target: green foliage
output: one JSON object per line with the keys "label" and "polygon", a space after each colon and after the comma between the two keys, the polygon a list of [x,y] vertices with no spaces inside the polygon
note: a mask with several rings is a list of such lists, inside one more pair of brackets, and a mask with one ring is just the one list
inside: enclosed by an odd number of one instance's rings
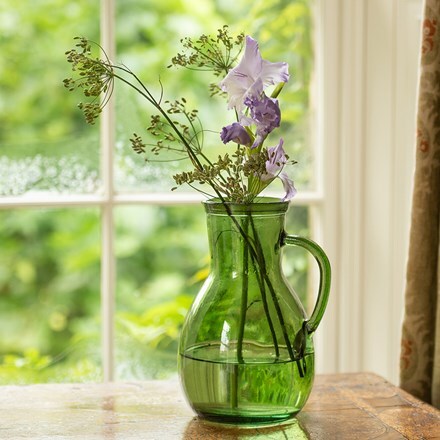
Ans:
{"label": "green foliage", "polygon": [[[2,245],[0,256],[0,383],[26,383],[52,381],[84,381],[100,379],[99,266],[99,230],[98,213],[94,210],[41,210],[0,212],[0,238]],[[179,331],[191,301],[207,274],[207,248],[204,213],[201,207],[121,207],[116,210],[116,242],[117,268],[116,349],[118,379],[163,377],[175,371],[175,356]],[[306,291],[306,257],[299,255],[286,260],[285,269],[300,294]],[[305,234],[307,228],[307,208],[293,208],[288,230]]]}
{"label": "green foliage", "polygon": [[130,341],[157,351],[175,353],[177,352],[177,341],[186,313],[190,306],[193,298],[191,295],[177,295],[176,297],[147,309],[141,314],[122,312],[118,314],[118,331],[122,337],[121,339],[126,339]]}
{"label": "green foliage", "polygon": [[133,378],[162,377],[175,371],[178,335],[185,315],[193,298],[200,286],[200,282],[192,283],[191,279],[203,264],[207,251],[204,213],[200,206],[159,208],[155,207],[133,207],[119,207],[116,213],[118,233],[116,243],[117,265],[117,284],[116,353],[118,378],[127,380]]}
{"label": "green foliage", "polygon": [[[100,230],[98,209],[72,208],[52,210],[27,209],[0,211],[0,383],[19,383],[100,380]],[[32,189],[90,193],[99,188],[99,128],[87,126],[75,106],[77,98],[65,92],[61,82],[68,72],[63,54],[75,35],[86,35],[97,42],[99,38],[99,2],[95,0],[37,0],[31,3],[8,0],[0,2],[0,195],[21,194]],[[228,120],[223,99],[210,99],[206,88],[207,78],[187,69],[166,68],[177,49],[175,42],[187,35],[209,33],[228,22],[233,33],[242,30],[258,39],[267,59],[287,60],[292,78],[283,91],[286,105],[282,108],[285,144],[291,157],[298,159],[293,180],[303,190],[311,180],[310,152],[308,145],[309,87],[312,67],[311,18],[307,0],[201,0],[195,8],[193,0],[125,0],[117,2],[117,60],[129,65],[160,96],[161,89],[158,77],[166,87],[166,99],[173,100],[185,94],[189,108],[197,107],[204,126],[215,132],[204,140],[219,155],[227,152],[219,142],[219,130]],[[177,334],[190,299],[194,296],[207,273],[207,247],[203,213],[200,207],[160,207],[118,207],[115,216],[117,228],[116,368],[119,379],[162,377],[175,371]],[[133,132],[143,132],[149,117],[144,105],[132,94],[117,87],[117,143],[115,147],[117,189],[168,191],[174,184],[170,178],[182,165],[144,163],[133,152],[127,141]],[[300,255],[294,258],[286,257],[285,269],[300,295],[307,290],[307,258]],[[288,231],[308,236],[307,209],[293,207]]]}
{"label": "green foliage", "polygon": [[76,382],[101,381],[101,373],[99,364],[85,357],[76,361],[70,359],[63,363],[55,362],[50,356],[42,355],[35,349],[29,349],[20,355],[15,355],[11,354],[3,356],[3,361],[0,365],[0,385],[15,384],[28,384],[38,382]]}
{"label": "green foliage", "polygon": [[65,191],[72,188],[79,192],[94,191],[99,184],[98,173],[98,130],[88,127],[77,110],[75,97],[66,96],[61,82],[66,72],[65,59],[61,56],[71,42],[72,35],[85,33],[95,39],[99,39],[99,0],[80,0],[73,2],[62,0],[36,0],[31,3],[7,0],[0,2],[0,97],[0,195],[17,195],[33,189]]}
{"label": "green foliage", "polygon": [[[94,348],[99,341],[99,325],[97,319],[99,308],[99,266],[100,248],[97,210],[24,210],[0,212],[0,240],[2,244],[0,257],[0,371],[13,373],[13,367],[18,368],[23,381],[39,381],[51,378],[56,381],[62,371],[68,368],[72,369],[87,356],[94,360],[94,370],[99,370],[99,355]],[[79,336],[77,330],[85,326],[88,330]],[[60,369],[59,365],[67,360],[67,365]],[[1,354],[6,354],[2,362]]]}
{"label": "green foliage", "polygon": [[[3,1],[0,6],[0,22],[1,36],[0,45],[2,56],[0,67],[0,86],[2,96],[0,112],[0,142],[8,145],[26,142],[34,146],[34,151],[27,145],[25,150],[20,150],[21,154],[30,155],[44,142],[45,150],[52,150],[50,143],[69,136],[73,138],[79,131],[83,131],[85,125],[78,116],[74,106],[75,100],[65,95],[59,81],[65,76],[65,62],[56,54],[58,49],[63,53],[67,44],[71,41],[72,32],[80,33],[87,32],[91,38],[98,38],[99,22],[99,1],[80,0],[74,3],[67,4],[65,0],[39,0],[32,3],[32,8],[25,2]],[[59,117],[61,108],[63,117]]]}

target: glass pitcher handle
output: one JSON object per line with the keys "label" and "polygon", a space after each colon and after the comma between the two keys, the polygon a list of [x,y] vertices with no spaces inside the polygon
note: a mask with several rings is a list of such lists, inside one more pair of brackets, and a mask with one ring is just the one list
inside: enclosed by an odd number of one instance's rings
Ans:
{"label": "glass pitcher handle", "polygon": [[331,280],[331,267],[327,256],[321,247],[312,240],[298,236],[292,235],[285,235],[282,242],[283,244],[297,246],[304,248],[314,256],[318,264],[320,273],[320,280],[318,294],[315,306],[311,315],[306,324],[309,333],[313,333],[317,328],[324,314],[328,302]]}

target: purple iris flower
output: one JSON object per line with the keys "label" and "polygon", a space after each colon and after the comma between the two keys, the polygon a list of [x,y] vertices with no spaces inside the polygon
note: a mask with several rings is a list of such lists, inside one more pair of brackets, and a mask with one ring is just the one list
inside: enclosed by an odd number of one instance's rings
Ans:
{"label": "purple iris flower", "polygon": [[266,162],[266,174],[260,176],[261,180],[266,182],[267,180],[267,185],[274,179],[278,177],[282,182],[284,189],[286,193],[282,200],[285,201],[290,200],[297,192],[294,186],[293,182],[286,173],[282,172],[283,167],[287,162],[287,158],[284,151],[283,146],[284,140],[281,138],[277,146],[273,147],[269,147],[267,150],[268,155],[268,159]]}
{"label": "purple iris flower", "polygon": [[256,126],[256,138],[251,148],[254,148],[260,145],[271,131],[280,126],[281,116],[279,105],[277,99],[270,98],[263,94],[262,97],[258,98],[247,97],[244,102],[245,105],[249,107],[251,117],[243,117],[241,122],[245,125],[251,125],[253,122]]}
{"label": "purple iris flower", "polygon": [[245,50],[244,54],[240,62],[235,68],[231,69],[227,75],[220,84],[221,89],[227,92],[229,99],[228,103],[230,108],[235,108],[239,114],[242,112],[246,96],[260,96],[266,86],[289,81],[288,64],[283,62],[272,63],[262,59],[259,49],[257,41],[247,35]]}
{"label": "purple iris flower", "polygon": [[220,135],[221,139],[225,144],[230,141],[236,142],[238,144],[242,145],[249,146],[251,142],[251,139],[245,128],[237,122],[236,122],[223,128]]}

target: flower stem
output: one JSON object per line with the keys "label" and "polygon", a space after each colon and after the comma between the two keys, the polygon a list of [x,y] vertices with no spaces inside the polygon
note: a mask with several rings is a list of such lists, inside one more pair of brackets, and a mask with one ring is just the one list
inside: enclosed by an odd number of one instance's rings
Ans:
{"label": "flower stem", "polygon": [[275,330],[272,319],[270,315],[266,292],[265,284],[264,280],[259,271],[257,265],[256,261],[252,258],[252,262],[254,267],[255,274],[256,273],[262,299],[263,306],[268,324],[270,332],[272,336],[274,347],[276,359],[279,359],[280,354],[278,342]]}
{"label": "flower stem", "polygon": [[[244,241],[243,246],[243,265],[242,288],[241,301],[240,318],[238,335],[237,340],[237,360],[239,364],[244,364],[243,353],[243,342],[246,319],[247,306],[248,298],[248,288],[249,256],[249,245],[247,241]],[[249,213],[245,220],[244,227],[244,232],[248,235],[249,225],[249,217],[252,215]]]}
{"label": "flower stem", "polygon": [[231,384],[230,393],[230,397],[231,407],[235,409],[238,408],[238,385],[239,369],[239,365],[237,364],[233,364],[233,370],[231,375],[231,379],[230,386]]}
{"label": "flower stem", "polygon": [[286,325],[284,319],[274,288],[267,274],[265,258],[263,252],[259,238],[257,230],[253,221],[252,217],[250,217],[250,220],[253,232],[254,239],[256,250],[257,257],[257,261],[259,265],[261,270],[261,274],[269,289],[274,305],[280,324],[288,352],[291,359],[293,362],[295,360],[295,356],[292,347],[287,331]]}

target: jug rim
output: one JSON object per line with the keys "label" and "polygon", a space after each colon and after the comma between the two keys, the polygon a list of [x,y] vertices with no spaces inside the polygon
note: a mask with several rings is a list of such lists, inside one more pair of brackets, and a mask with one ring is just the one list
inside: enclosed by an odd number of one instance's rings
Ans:
{"label": "jug rim", "polygon": [[256,198],[253,202],[249,203],[224,202],[217,198],[213,198],[202,201],[206,212],[209,213],[216,213],[227,214],[227,209],[228,207],[232,214],[266,213],[285,213],[289,207],[289,201],[284,201],[275,197],[270,197],[262,196]]}

